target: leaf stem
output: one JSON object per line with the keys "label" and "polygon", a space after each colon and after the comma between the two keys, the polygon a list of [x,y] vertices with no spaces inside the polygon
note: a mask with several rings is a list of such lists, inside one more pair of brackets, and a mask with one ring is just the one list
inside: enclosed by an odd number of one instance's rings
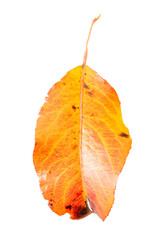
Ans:
{"label": "leaf stem", "polygon": [[99,16],[93,19],[92,24],[91,24],[88,36],[86,44],[86,49],[84,55],[83,61],[83,65],[81,66],[85,66],[86,64],[87,57],[88,53],[88,44],[90,37],[93,26],[96,21],[100,18],[101,14],[99,14]]}

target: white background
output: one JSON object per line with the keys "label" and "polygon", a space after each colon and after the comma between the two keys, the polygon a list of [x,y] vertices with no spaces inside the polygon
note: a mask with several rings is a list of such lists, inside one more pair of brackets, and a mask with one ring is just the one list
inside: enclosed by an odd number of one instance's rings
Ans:
{"label": "white background", "polygon": [[[0,164],[0,216],[1,220],[0,229],[0,240],[13,239],[21,240],[32,239],[107,239],[118,240],[153,239],[164,240],[164,234],[164,105],[164,0],[123,0],[76,1],[22,0],[18,1],[0,0],[0,114],[0,147],[1,151]],[[101,17],[94,26],[89,45],[89,52],[87,64],[109,82],[116,90],[121,101],[123,119],[130,131],[133,141],[133,145],[124,168],[119,178],[113,207],[107,219],[103,222],[94,214],[82,220],[76,221],[70,220],[67,214],[61,217],[52,212],[43,198],[39,189],[38,178],[34,170],[32,158],[36,120],[41,106],[48,91],[54,83],[62,78],[68,70],[82,64],[85,45],[91,21],[101,13]]]}

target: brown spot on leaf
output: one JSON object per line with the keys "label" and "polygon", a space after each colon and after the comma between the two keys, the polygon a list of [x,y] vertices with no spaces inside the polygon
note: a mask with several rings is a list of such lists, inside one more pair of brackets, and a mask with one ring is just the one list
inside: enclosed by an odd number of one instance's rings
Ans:
{"label": "brown spot on leaf", "polygon": [[70,209],[71,211],[72,207],[73,206],[69,205],[64,208],[69,209]]}
{"label": "brown spot on leaf", "polygon": [[76,207],[74,210],[74,213],[76,217],[76,219],[80,219],[85,217],[89,214],[91,213],[87,206],[78,206],[80,207]]}
{"label": "brown spot on leaf", "polygon": [[73,104],[72,109],[76,110],[76,108]]}
{"label": "brown spot on leaf", "polygon": [[48,207],[51,207],[53,206],[53,200],[51,198],[48,205],[50,206]]}
{"label": "brown spot on leaf", "polygon": [[85,89],[89,89],[89,86],[88,88],[87,84],[84,83],[84,87]]}
{"label": "brown spot on leaf", "polygon": [[92,96],[93,95],[93,91],[88,92],[89,95]]}
{"label": "brown spot on leaf", "polygon": [[82,217],[83,217],[88,214],[88,209],[89,208],[86,207],[82,208],[79,212],[79,216]]}
{"label": "brown spot on leaf", "polygon": [[119,136],[127,138],[129,138],[129,135],[123,132],[122,131],[119,135]]}

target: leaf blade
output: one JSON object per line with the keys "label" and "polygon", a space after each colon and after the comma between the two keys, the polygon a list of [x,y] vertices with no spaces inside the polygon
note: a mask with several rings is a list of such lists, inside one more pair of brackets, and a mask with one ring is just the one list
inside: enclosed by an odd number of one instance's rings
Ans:
{"label": "leaf blade", "polygon": [[[93,70],[86,66],[85,73],[85,77],[84,81],[86,86],[84,91],[83,104],[83,143],[82,147],[83,151],[83,159],[82,174],[84,185],[86,189],[86,194],[90,202],[90,205],[94,212],[96,212],[103,221],[108,215],[112,207],[114,200],[114,195],[118,176],[122,169],[131,146],[131,139],[128,130],[123,123],[119,100],[117,94],[113,88]],[[128,138],[123,139],[119,134],[123,132]],[[102,103],[106,103],[104,108]]]}
{"label": "leaf blade", "polygon": [[33,156],[35,168],[40,179],[40,185],[44,198],[49,201],[49,205],[53,211],[60,215],[67,213],[70,213],[72,219],[77,219],[89,214],[90,212],[86,205],[86,198],[83,192],[80,164],[79,155],[79,125],[80,117],[79,119],[80,98],[81,70],[81,65],[74,70],[73,69],[67,73],[65,77],[63,78],[50,89],[45,103],[42,107],[40,113],[37,123],[35,139],[36,142]]}

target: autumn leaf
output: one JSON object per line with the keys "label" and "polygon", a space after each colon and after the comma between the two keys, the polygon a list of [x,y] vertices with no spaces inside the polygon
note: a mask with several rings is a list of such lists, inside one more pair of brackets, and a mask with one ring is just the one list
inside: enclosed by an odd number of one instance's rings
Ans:
{"label": "autumn leaf", "polygon": [[79,219],[84,217],[93,212],[94,212],[103,220],[108,216],[113,204],[116,185],[118,177],[124,165],[127,156],[131,147],[131,140],[129,132],[123,122],[118,95],[112,86],[89,67],[86,64],[89,38],[93,24],[99,17],[93,20],[90,30],[86,46],[86,50],[84,56],[83,65],[70,70],[66,75],[49,90],[46,100],[40,111],[37,122],[35,138],[35,146],[33,154],[34,165],[40,181],[40,185],[44,198],[48,200],[50,208],[59,215],[67,213],[71,214],[71,219]]}

